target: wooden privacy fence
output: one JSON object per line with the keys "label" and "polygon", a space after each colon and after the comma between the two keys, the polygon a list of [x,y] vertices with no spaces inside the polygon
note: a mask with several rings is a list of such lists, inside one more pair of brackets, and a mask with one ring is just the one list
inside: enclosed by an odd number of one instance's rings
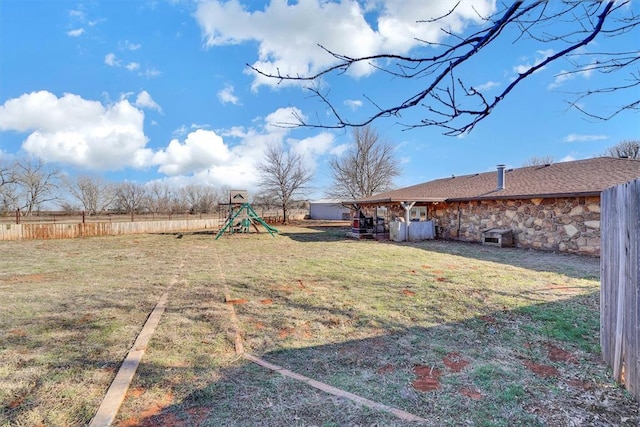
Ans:
{"label": "wooden privacy fence", "polygon": [[607,189],[603,193],[601,199],[601,283],[600,337],[603,359],[613,370],[615,380],[624,383],[628,391],[640,399],[640,264],[638,260],[640,241],[640,178],[627,183]]}
{"label": "wooden privacy fence", "polygon": [[160,221],[123,222],[70,223],[46,224],[29,223],[19,224],[0,224],[0,240],[45,239],[58,239],[82,237],[153,233],[166,233],[195,230],[210,230],[217,231],[223,223],[225,219],[210,218],[208,219],[187,219]]}

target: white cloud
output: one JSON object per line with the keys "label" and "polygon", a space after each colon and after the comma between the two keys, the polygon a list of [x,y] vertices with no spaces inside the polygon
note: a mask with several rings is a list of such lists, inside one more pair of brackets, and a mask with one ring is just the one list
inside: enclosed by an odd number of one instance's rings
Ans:
{"label": "white cloud", "polygon": [[293,150],[303,156],[306,166],[315,170],[318,159],[330,151],[334,141],[332,133],[324,132],[302,139],[287,138],[292,130],[272,125],[291,113],[292,108],[281,108],[255,122],[255,126],[250,128],[235,127],[225,130],[215,131],[200,129],[190,132],[182,142],[177,139],[172,140],[166,149],[158,151],[152,159],[152,163],[158,166],[159,171],[173,177],[181,175],[190,175],[197,178],[199,182],[204,182],[219,186],[246,188],[250,190],[257,190],[259,182],[257,167],[264,159],[265,148],[272,145],[281,146],[287,145]]}
{"label": "white cloud", "polygon": [[158,70],[154,68],[149,68],[151,69],[147,69],[142,72],[139,73],[139,75],[144,77],[151,78],[161,75],[161,72]]}
{"label": "white cloud", "polygon": [[234,105],[241,105],[238,97],[234,95],[234,88],[232,85],[228,85],[218,92],[218,98],[222,104],[226,104],[230,103]]}
{"label": "white cloud", "polygon": [[[173,131],[172,134],[175,138],[177,138],[185,136],[191,131],[202,129],[206,129],[210,126],[206,125],[201,125],[193,123],[189,126],[183,125]],[[223,136],[225,135],[220,134]]]}
{"label": "white cloud", "polygon": [[7,101],[0,108],[0,130],[7,130],[30,133],[22,145],[25,151],[45,161],[65,163],[87,168],[104,170],[144,166],[151,152],[145,146],[148,140],[143,131],[144,113],[133,106],[125,99],[110,105],[103,105],[97,101],[86,100],[77,95],[66,94],[59,98],[47,91],[28,93]]}
{"label": "white cloud", "polygon": [[69,16],[73,18],[76,18],[84,20],[86,15],[84,11],[80,10],[70,10],[69,12]]}
{"label": "white cloud", "polygon": [[349,143],[345,143],[336,146],[332,148],[329,152],[329,154],[339,157],[341,156],[349,149],[350,145]]}
{"label": "white cloud", "polygon": [[334,138],[330,132],[323,132],[299,139],[291,138],[292,129],[276,125],[294,114],[302,116],[302,111],[292,107],[278,109],[262,119],[257,119],[251,128],[235,127],[221,131],[207,130],[198,125],[184,126],[179,132],[188,132],[183,139],[174,138],[163,148],[154,150],[147,147],[148,139],[143,132],[144,108],[161,109],[145,90],[138,93],[134,105],[127,98],[132,94],[125,94],[117,102],[108,104],[84,99],[78,95],[66,94],[60,97],[46,91],[25,94],[0,104],[0,131],[14,131],[28,134],[22,146],[24,151],[45,161],[71,165],[90,170],[118,170],[126,168],[140,168],[157,167],[159,172],[171,177],[190,176],[215,185],[257,189],[259,182],[257,167],[263,160],[266,147],[273,145],[287,146],[304,157],[307,166],[314,170],[321,156],[339,151],[339,147],[333,148]]}
{"label": "white cloud", "polygon": [[81,35],[85,32],[84,28],[79,28],[77,29],[68,31],[67,34],[70,37],[77,37]]}
{"label": "white cloud", "polygon": [[501,83],[493,81],[489,81],[482,84],[474,86],[475,89],[479,91],[484,91],[492,89],[501,85]]}
{"label": "white cloud", "polygon": [[571,155],[567,155],[559,160],[558,163],[574,161],[577,159],[575,157]]}
{"label": "white cloud", "polygon": [[581,77],[587,79],[590,77],[594,70],[598,66],[597,61],[593,63],[585,66],[581,69],[576,71],[572,71],[562,70],[557,74],[556,74],[553,82],[548,85],[549,90],[555,89],[561,86],[566,82],[574,79],[577,77]]}
{"label": "white cloud", "polygon": [[[123,64],[123,61],[117,58],[117,56],[113,53],[108,53],[105,57],[104,61],[106,65],[113,67],[123,67],[130,71],[135,71],[141,68],[140,64],[137,62],[130,62],[126,64]],[[162,73],[154,68],[150,68],[139,72],[138,75],[149,78],[158,76]]]}
{"label": "white cloud", "polygon": [[344,104],[353,111],[355,111],[361,107],[362,107],[363,103],[361,100],[346,100],[345,99]]}
{"label": "white cloud", "polygon": [[121,66],[121,61],[117,59],[116,55],[113,53],[107,53],[109,54],[105,55],[105,59],[104,61],[106,65],[114,67],[118,67]]}
{"label": "white cloud", "polygon": [[[349,56],[367,56],[385,52],[402,54],[422,44],[421,39],[439,43],[447,36],[442,27],[454,33],[461,32],[468,24],[482,24],[481,16],[489,16],[495,8],[495,2],[491,0],[460,2],[453,12],[447,15],[451,7],[450,2],[426,2],[422,0],[388,0],[384,2],[372,1],[363,6],[356,0],[287,2],[280,0],[272,0],[263,10],[250,10],[237,0],[206,0],[198,3],[195,17],[201,28],[206,47],[211,47],[256,41],[259,45],[256,60],[252,66],[269,73],[288,75],[309,75],[336,63],[336,58],[319,48],[319,44],[332,51]],[[354,76],[365,76],[376,70],[368,64],[359,64],[349,68],[348,73]],[[254,74],[253,89],[263,85],[276,86],[279,81]],[[379,12],[377,22],[370,24],[364,14],[374,10]],[[425,20],[446,15],[440,22],[415,22],[419,19]],[[289,81],[282,84],[296,84]]]}
{"label": "white cloud", "polygon": [[223,130],[220,135],[227,137],[226,136],[238,138],[242,138],[246,136],[246,132],[243,126],[236,126],[231,128]]}
{"label": "white cloud", "polygon": [[145,89],[137,95],[134,105],[141,108],[145,108],[155,110],[159,112],[163,112],[162,111],[161,107],[154,101],[149,93]]}
{"label": "white cloud", "polygon": [[155,153],[152,162],[160,165],[159,172],[164,173],[171,176],[176,175],[188,174],[195,171],[200,171],[214,167],[223,165],[230,160],[231,154],[228,148],[221,137],[214,132],[200,129],[189,134],[183,144],[176,139],[171,140],[167,148],[159,151]]}
{"label": "white cloud", "polygon": [[577,142],[588,142],[592,141],[605,140],[609,138],[608,136],[604,135],[591,135],[573,134],[569,134],[562,140],[565,142],[570,142],[568,143]]}
{"label": "white cloud", "polygon": [[126,50],[135,51],[141,48],[143,46],[140,44],[136,44],[131,42],[127,40],[123,41],[125,42],[121,42],[120,41],[119,46],[122,50]]}
{"label": "white cloud", "polygon": [[[519,74],[523,74],[530,70],[531,68],[540,64],[555,53],[551,48],[546,50],[538,50],[535,57],[533,59],[533,63],[527,58],[522,58],[523,61],[528,61],[523,64],[517,65],[513,67],[513,71]],[[537,72],[542,70],[546,67],[542,67],[542,68],[536,71]]]}
{"label": "white cloud", "polygon": [[289,140],[287,141],[293,152],[299,154],[302,158],[306,166],[311,170],[315,170],[317,166],[316,159],[328,153],[332,149],[334,141],[334,135],[327,132],[324,132],[314,136],[300,140]]}
{"label": "white cloud", "polygon": [[303,120],[307,119],[298,108],[292,107],[288,107],[286,108],[279,108],[274,112],[269,114],[265,119],[265,128],[269,129],[271,132],[284,133],[288,132],[287,128],[293,127],[293,124],[298,123],[298,117]]}

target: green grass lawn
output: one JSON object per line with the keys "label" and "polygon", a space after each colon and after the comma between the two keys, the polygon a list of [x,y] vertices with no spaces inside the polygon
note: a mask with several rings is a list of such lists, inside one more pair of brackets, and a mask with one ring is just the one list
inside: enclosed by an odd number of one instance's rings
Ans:
{"label": "green grass lawn", "polygon": [[[305,426],[418,425],[328,394],[254,364],[235,354],[234,337],[239,332],[245,351],[287,369],[363,397],[423,417],[428,425],[638,425],[638,405],[623,388],[612,383],[610,372],[599,360],[599,259],[441,241],[403,244],[345,239],[342,227],[287,226],[273,239],[268,234],[223,236],[219,241],[206,234],[124,236],[53,241],[1,242],[0,299],[0,425],[87,425],[121,363],[161,294],[169,290],[168,305],[117,418],[117,425]],[[227,295],[236,303],[224,303]]]}

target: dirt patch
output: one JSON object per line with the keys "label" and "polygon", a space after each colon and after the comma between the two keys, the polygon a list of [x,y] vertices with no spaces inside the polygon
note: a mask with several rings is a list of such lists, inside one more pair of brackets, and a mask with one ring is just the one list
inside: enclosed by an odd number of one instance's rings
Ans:
{"label": "dirt patch", "polygon": [[79,320],[80,323],[89,323],[95,320],[95,315],[91,313],[87,313],[83,315]]}
{"label": "dirt patch", "polygon": [[481,400],[483,399],[483,395],[478,391],[469,387],[465,387],[461,389],[460,390],[460,394],[474,400]]}
{"label": "dirt patch", "polygon": [[555,377],[559,375],[558,371],[555,367],[547,365],[537,364],[533,362],[529,361],[523,362],[526,367],[536,375],[542,377],[548,378],[549,377]]}
{"label": "dirt patch", "polygon": [[496,319],[494,317],[490,316],[482,315],[483,316],[479,316],[479,319],[491,324],[492,324],[496,323]]}
{"label": "dirt patch", "polygon": [[467,366],[468,366],[470,362],[462,358],[461,354],[454,352],[447,354],[443,359],[443,363],[453,372],[458,373]]}
{"label": "dirt patch", "polygon": [[303,324],[299,329],[297,335],[301,337],[301,338],[308,339],[312,338],[312,335],[309,324]]}
{"label": "dirt patch", "polygon": [[273,300],[269,298],[267,299],[260,300],[260,303],[264,305],[268,305],[273,304]]}
{"label": "dirt patch", "polygon": [[278,331],[278,338],[283,339],[285,339],[290,336],[294,334],[295,330],[292,328],[283,328]]}
{"label": "dirt patch", "polygon": [[575,355],[560,348],[551,344],[547,344],[548,352],[548,356],[551,361],[558,362],[567,362],[571,363],[576,364],[578,363],[578,359]]}
{"label": "dirt patch", "polygon": [[27,331],[23,329],[19,328],[13,328],[15,329],[10,329],[7,334],[13,337],[23,337],[27,336]]}
{"label": "dirt patch", "polygon": [[412,291],[408,289],[403,289],[402,292],[405,296],[411,296],[409,297],[415,296],[415,292]]}
{"label": "dirt patch", "polygon": [[393,365],[387,364],[378,368],[376,371],[377,374],[382,375],[388,374],[394,372],[395,369],[394,369]]}
{"label": "dirt patch", "polygon": [[414,367],[414,373],[416,374],[416,378],[412,384],[413,388],[419,391],[425,392],[434,391],[440,389],[441,387],[439,379],[441,375],[441,371],[435,367],[423,365],[418,365]]}
{"label": "dirt patch", "polygon": [[248,303],[248,300],[243,298],[241,299],[230,299],[225,302],[228,304],[237,305],[244,304]]}
{"label": "dirt patch", "polygon": [[144,409],[138,416],[129,418],[118,424],[121,427],[147,426],[146,427],[161,425],[176,425],[172,422],[176,415],[171,414],[161,414],[163,410],[171,404],[174,399],[172,394],[167,394],[158,401]]}
{"label": "dirt patch", "polygon": [[571,387],[576,389],[585,391],[593,388],[593,384],[591,382],[575,379],[569,379],[571,380],[567,380],[567,385]]}
{"label": "dirt patch", "polygon": [[442,277],[438,277],[437,276],[436,281],[441,282],[448,282],[450,281],[446,278]]}
{"label": "dirt patch", "polygon": [[26,397],[27,396],[20,396],[9,402],[10,403],[6,406],[10,409],[14,409],[20,406],[24,401]]}
{"label": "dirt patch", "polygon": [[424,269],[431,269],[432,267],[428,265],[422,265],[421,267]]}
{"label": "dirt patch", "polygon": [[143,395],[145,391],[144,389],[140,387],[135,387],[137,388],[130,388],[127,392],[127,393],[130,397],[137,398],[138,398]]}
{"label": "dirt patch", "polygon": [[265,328],[265,324],[263,322],[259,321],[254,321],[253,324],[254,328],[258,330],[261,330]]}

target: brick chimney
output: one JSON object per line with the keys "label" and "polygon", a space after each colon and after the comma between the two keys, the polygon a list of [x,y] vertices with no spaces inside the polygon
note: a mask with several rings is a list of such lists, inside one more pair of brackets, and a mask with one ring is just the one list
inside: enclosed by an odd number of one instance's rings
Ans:
{"label": "brick chimney", "polygon": [[503,190],[505,187],[505,167],[507,167],[503,164],[499,164],[498,166],[497,164],[497,190]]}

